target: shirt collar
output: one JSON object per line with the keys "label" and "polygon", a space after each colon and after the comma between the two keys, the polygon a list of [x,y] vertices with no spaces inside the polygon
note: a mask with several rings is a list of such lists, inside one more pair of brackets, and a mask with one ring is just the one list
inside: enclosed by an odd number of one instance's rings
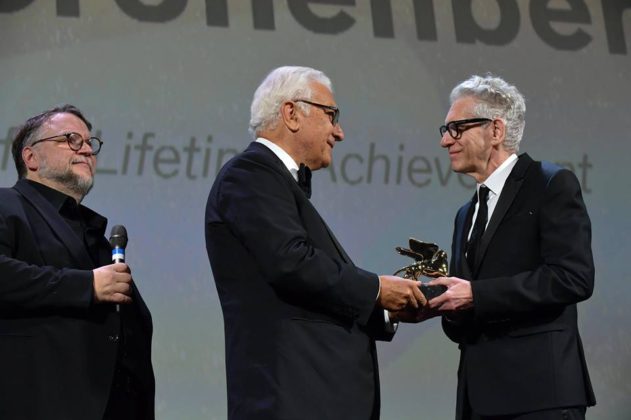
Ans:
{"label": "shirt collar", "polygon": [[107,223],[107,219],[89,208],[77,203],[75,199],[57,190],[35,181],[27,179],[25,180],[32,186],[61,214],[62,209],[74,212],[85,221],[86,226],[91,229],[95,229],[100,232],[100,236],[104,235]]}
{"label": "shirt collar", "polygon": [[511,172],[517,161],[517,155],[513,153],[497,168],[493,171],[491,175],[482,183],[477,185],[478,191],[480,186],[481,185],[485,185],[494,195],[499,196],[507,179]]}
{"label": "shirt collar", "polygon": [[267,147],[280,159],[290,172],[293,177],[297,182],[298,177],[297,173],[299,168],[298,164],[294,160],[286,151],[276,144],[267,139],[259,137],[254,141],[261,144]]}
{"label": "shirt collar", "polygon": [[73,198],[55,189],[41,183],[29,179],[25,180],[38,191],[48,202],[52,204],[54,208],[58,211],[62,208],[67,201],[70,200],[76,205],[76,200]]}

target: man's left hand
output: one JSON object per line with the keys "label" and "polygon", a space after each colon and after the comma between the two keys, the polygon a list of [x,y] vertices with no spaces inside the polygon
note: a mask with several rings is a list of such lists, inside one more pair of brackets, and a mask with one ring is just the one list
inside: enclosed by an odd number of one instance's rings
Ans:
{"label": "man's left hand", "polygon": [[428,302],[430,308],[440,311],[456,311],[468,309],[473,307],[473,299],[471,285],[469,281],[455,277],[441,277],[427,283],[430,285],[443,285],[447,287],[447,291],[439,296],[432,299]]}

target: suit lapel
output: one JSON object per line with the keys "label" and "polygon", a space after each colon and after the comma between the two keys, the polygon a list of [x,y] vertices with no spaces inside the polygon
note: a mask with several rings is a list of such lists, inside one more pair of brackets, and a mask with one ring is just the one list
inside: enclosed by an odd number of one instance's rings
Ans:
{"label": "suit lapel", "polygon": [[525,174],[528,168],[533,161],[527,154],[522,154],[507,179],[487,227],[483,234],[476,257],[473,272],[477,275],[480,264],[485,254],[489,244],[492,238],[515,198],[523,183]]}
{"label": "suit lapel", "polygon": [[53,233],[65,246],[75,261],[77,268],[86,269],[90,269],[91,258],[87,252],[85,246],[55,208],[25,180],[19,180],[14,187],[36,210],[41,215],[41,219],[46,223]]}
{"label": "suit lapel", "polygon": [[258,161],[271,167],[283,175],[294,188],[297,194],[302,194],[307,201],[309,200],[285,165],[275,153],[266,146],[260,143],[252,142],[244,153],[252,153],[260,157]]}
{"label": "suit lapel", "polygon": [[294,186],[295,192],[300,198],[306,206],[311,208],[318,216],[330,239],[342,259],[346,262],[352,264],[351,260],[315,207],[307,197],[282,161],[278,158],[274,152],[264,145],[253,141],[245,151],[247,153],[254,153],[263,157],[264,161],[281,173],[290,181],[290,184]]}
{"label": "suit lapel", "polygon": [[[454,235],[455,245],[453,248],[452,252],[454,252],[454,261],[457,272],[457,275],[467,278],[471,278],[471,270],[466,260],[465,253],[468,233],[471,227],[472,221],[472,216],[475,208],[474,201],[476,196],[474,195],[471,201],[464,205],[458,213],[456,221],[456,227]],[[450,271],[453,275],[453,266]]]}
{"label": "suit lapel", "polygon": [[323,225],[326,229],[330,238],[344,262],[351,264],[353,264],[352,261],[343,248],[339,243],[334,235],[326,223],[322,218],[320,215],[320,219]]}

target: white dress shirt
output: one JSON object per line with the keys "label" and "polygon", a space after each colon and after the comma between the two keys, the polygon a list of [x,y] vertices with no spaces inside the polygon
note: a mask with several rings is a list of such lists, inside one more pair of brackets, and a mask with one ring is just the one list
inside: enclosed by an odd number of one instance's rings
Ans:
{"label": "white dress shirt", "polygon": [[299,168],[298,164],[294,160],[286,151],[276,144],[262,137],[258,137],[255,141],[264,145],[267,147],[280,159],[290,172],[296,181],[298,180],[298,175],[297,175]]}
{"label": "white dress shirt", "polygon": [[[511,154],[498,168],[494,170],[488,178],[482,183],[476,184],[476,191],[478,198],[472,220],[475,221],[477,216],[479,205],[479,194],[480,186],[482,185],[486,186],[489,190],[487,201],[488,213],[487,221],[485,227],[487,227],[506,181],[517,161],[517,154]],[[472,223],[468,235],[468,240],[470,237],[473,229],[474,223]]]}

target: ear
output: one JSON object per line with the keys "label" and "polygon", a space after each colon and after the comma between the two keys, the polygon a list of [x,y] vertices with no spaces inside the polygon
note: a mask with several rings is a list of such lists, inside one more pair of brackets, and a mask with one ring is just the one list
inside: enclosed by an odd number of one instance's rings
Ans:
{"label": "ear", "polygon": [[285,126],[292,132],[296,132],[299,130],[300,126],[298,111],[297,105],[291,101],[286,101],[281,105],[280,112],[280,117]]}
{"label": "ear", "polygon": [[28,171],[36,171],[39,166],[39,159],[37,155],[33,152],[32,148],[27,146],[23,148],[22,153],[22,158],[26,167]]}
{"label": "ear", "polygon": [[506,136],[506,125],[503,119],[497,118],[492,121],[492,145],[498,145],[503,144]]}

